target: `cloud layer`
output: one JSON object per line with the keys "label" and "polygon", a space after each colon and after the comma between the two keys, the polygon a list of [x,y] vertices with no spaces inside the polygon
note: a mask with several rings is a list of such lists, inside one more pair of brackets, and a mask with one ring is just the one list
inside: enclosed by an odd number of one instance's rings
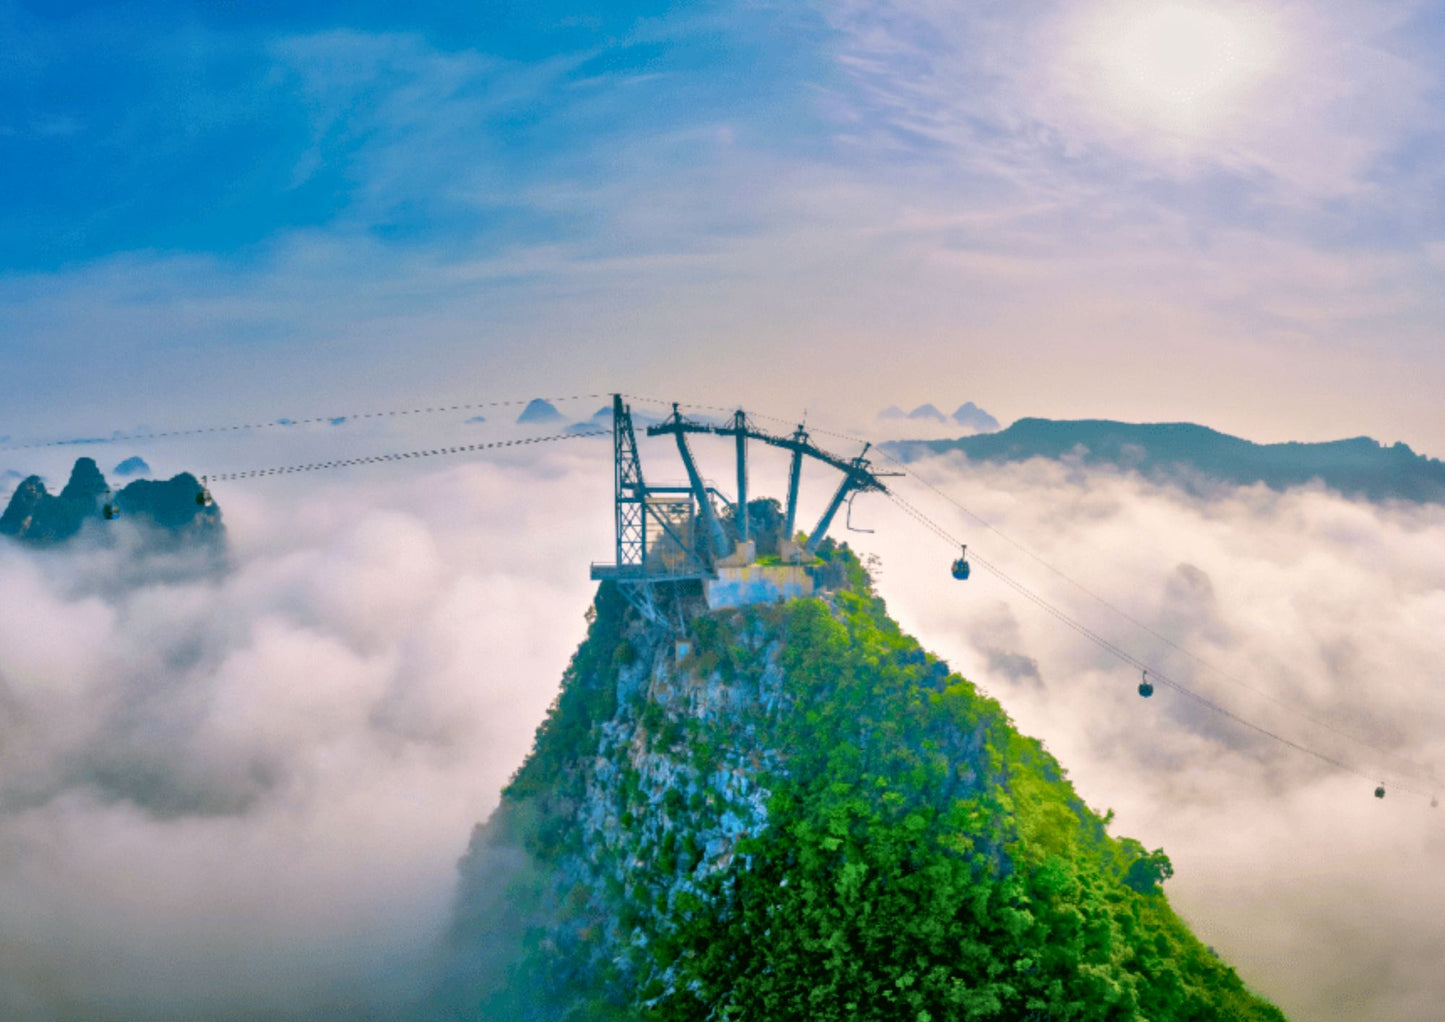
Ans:
{"label": "cloud layer", "polygon": [[[429,462],[218,486],[232,542],[233,569],[219,578],[171,564],[149,582],[124,569],[127,545],[37,554],[0,546],[0,1012],[11,1018],[396,1017],[428,982],[451,904],[457,856],[523,755],[583,627],[587,561],[610,550],[608,445],[583,439],[563,447],[453,465]],[[1371,506],[1317,491],[1225,490],[1206,499],[1062,462],[983,467],[935,459],[912,467],[1001,531],[1215,670],[1121,617],[910,479],[898,488],[990,562],[1161,670],[1282,735],[1360,768],[1364,777],[1327,766],[1160,689],[1147,703],[1134,694],[1135,674],[980,569],[963,585],[946,576],[951,551],[878,496],[856,502],[854,544],[883,558],[879,586],[905,627],[998,697],[1024,730],[1046,740],[1092,805],[1116,809],[1115,831],[1167,849],[1177,868],[1170,896],[1202,938],[1294,1017],[1322,1020],[1424,1018],[1445,994],[1436,967],[1445,948],[1445,887],[1433,865],[1445,848],[1445,827],[1413,765],[1445,762],[1445,704],[1433,683],[1434,640],[1445,624],[1445,511],[1437,507]],[[752,489],[778,493],[786,459],[758,451]],[[681,473],[667,444],[644,441],[649,474],[658,482]],[[835,480],[807,474],[799,521],[812,522]],[[728,479],[726,450],[697,446],[705,475]],[[1378,778],[1391,789],[1383,802],[1370,796]]]}
{"label": "cloud layer", "polygon": [[[221,578],[114,585],[119,551],[82,548],[40,555],[5,545],[0,551],[0,770],[0,1013],[11,1019],[391,1017],[426,984],[431,942],[446,923],[456,857],[525,752],[584,622],[587,558],[608,550],[606,454],[585,439],[533,462],[503,460],[373,476],[360,473],[216,488],[234,541],[235,568]],[[580,504],[605,512],[580,523],[570,510]]]}
{"label": "cloud layer", "polygon": [[[1360,770],[1358,777],[1252,732],[1161,687],[1148,702],[1136,696],[1137,672],[1018,596],[985,569],[964,585],[946,578],[947,549],[913,544],[909,519],[877,509],[883,528],[865,540],[883,556],[882,588],[905,625],[1001,699],[1023,730],[1046,739],[1090,804],[1118,812],[1114,830],[1166,848],[1177,867],[1170,897],[1200,935],[1293,1018],[1328,1020],[1426,1018],[1445,994],[1436,964],[1445,952],[1445,887],[1436,864],[1445,844],[1445,819],[1428,805],[1434,787],[1419,767],[1441,777],[1445,754],[1445,703],[1438,686],[1437,638],[1445,624],[1445,510],[1438,506],[1375,506],[1308,488],[1277,494],[1258,486],[1197,499],[1120,474],[1045,462],[989,467],[935,459],[916,468],[970,510],[1140,623],[1132,623],[1000,536],[913,482],[900,488],[977,552],[1112,642],[1255,723]],[[1390,792],[1382,802],[1371,796],[1379,778]]]}

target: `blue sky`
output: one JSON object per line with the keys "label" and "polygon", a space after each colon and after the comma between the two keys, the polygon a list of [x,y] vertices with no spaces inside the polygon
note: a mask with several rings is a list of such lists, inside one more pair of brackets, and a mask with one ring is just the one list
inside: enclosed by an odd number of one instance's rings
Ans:
{"label": "blue sky", "polygon": [[[1166,3],[1175,19],[1158,33],[1132,0],[1029,4],[889,2],[578,5],[143,4],[0,3],[0,355],[6,367],[1,435],[49,436],[223,419],[322,414],[362,405],[618,389],[860,420],[889,404],[977,402],[1006,422],[1023,414],[1198,421],[1264,441],[1368,434],[1442,455],[1442,177],[1441,12],[1415,3]],[[1226,76],[1179,80],[1172,32],[1207,36]]]}
{"label": "blue sky", "polygon": [[[404,19],[378,5],[141,5],[138,11],[98,3],[9,10],[9,33],[23,42],[6,73],[12,204],[4,219],[6,264],[21,270],[50,270],[127,251],[203,252],[241,261],[287,232],[313,230],[362,235],[399,248],[454,245],[454,252],[493,251],[572,235],[588,226],[518,195],[544,182],[567,182],[580,191],[599,180],[607,151],[621,141],[674,132],[720,116],[749,118],[761,145],[780,141],[767,122],[794,105],[779,96],[800,70],[783,40],[701,8],[683,16],[654,3],[580,16],[558,5],[525,4],[525,16],[503,11],[460,16],[453,5],[408,5]],[[783,29],[785,18],[769,14],[767,29]]]}

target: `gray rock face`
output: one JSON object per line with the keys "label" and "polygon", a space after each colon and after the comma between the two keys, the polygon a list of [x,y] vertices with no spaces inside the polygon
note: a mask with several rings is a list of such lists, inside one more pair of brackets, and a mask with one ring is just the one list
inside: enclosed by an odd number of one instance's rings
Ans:
{"label": "gray rock face", "polygon": [[[756,722],[786,701],[776,639],[756,630],[744,639],[760,670],[728,679],[686,655],[679,662],[674,644],[634,626],[622,644],[626,661],[608,685],[612,714],[597,721],[589,746],[579,749],[560,782],[536,800],[509,804],[476,830],[462,869],[455,933],[472,981],[495,987],[488,1004],[501,1017],[529,1020],[549,1017],[526,988],[500,994],[512,963],[493,959],[500,949],[497,925],[517,909],[498,911],[496,885],[511,886],[524,876],[531,891],[533,919],[549,919],[548,940],[565,949],[572,980],[615,973],[638,979],[652,968],[644,932],[617,910],[622,901],[649,908],[698,897],[708,877],[733,865],[739,841],[766,829],[768,790],[757,782],[758,774],[782,767],[782,754],[759,743]],[[528,820],[538,812],[562,812],[572,822],[560,848],[545,854],[547,868],[534,862],[518,871],[535,850]],[[718,741],[716,754],[699,755],[698,736],[727,734],[739,739],[731,744]]]}

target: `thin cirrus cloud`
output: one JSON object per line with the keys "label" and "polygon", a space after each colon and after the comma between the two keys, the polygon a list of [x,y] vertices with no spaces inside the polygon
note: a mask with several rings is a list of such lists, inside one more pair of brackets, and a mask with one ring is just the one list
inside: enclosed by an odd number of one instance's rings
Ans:
{"label": "thin cirrus cloud", "polygon": [[[954,350],[1005,416],[1050,406],[1056,415],[1195,419],[1252,436],[1398,434],[1437,448],[1423,391],[1409,380],[1442,371],[1428,339],[1439,331],[1440,161],[1440,74],[1420,42],[1439,32],[1419,5],[1200,5],[1181,1],[1154,5],[1115,3],[983,7],[969,10],[923,2],[829,5],[835,55],[850,87],[828,93],[838,127],[836,165],[848,167],[840,202],[880,240],[875,281],[892,284],[891,267],[911,270],[910,332],[896,318],[873,329],[890,337],[895,358],[920,365],[927,351]],[[1140,81],[1110,82],[1111,65],[1142,59],[1116,48],[1131,24],[1174,9],[1180,33],[1195,19],[1219,19],[1249,47],[1248,70],[1220,101],[1224,109],[1193,133],[1139,105]],[[1007,355],[1026,353],[1037,370],[1026,377]],[[1273,381],[1267,403],[1249,381]],[[1333,427],[1310,407],[1337,412]]]}
{"label": "thin cirrus cloud", "polygon": [[[1096,185],[1122,172],[1128,185],[1152,178],[1175,178],[1207,186],[1210,174],[1231,175],[1259,201],[1293,207],[1360,192],[1398,168],[1390,161],[1412,138],[1439,127],[1431,100],[1440,88],[1438,72],[1405,43],[1422,14],[1418,5],[1338,4],[1326,10],[1302,4],[1202,5],[1187,0],[1144,6],[1117,1],[970,12],[905,0],[886,4],[835,4],[826,9],[838,32],[837,55],[860,85],[850,109],[857,128],[849,140],[927,159],[932,155],[954,159],[962,170],[1032,188],[1072,181]],[[1194,125],[1183,112],[1171,124],[1169,109],[1197,107]]]}
{"label": "thin cirrus cloud", "polygon": [[[591,22],[537,6],[524,17],[477,12],[469,18],[419,4],[405,18],[357,6],[344,21],[324,5],[303,6],[289,16],[195,11],[184,5],[155,4],[141,18],[121,19],[100,9],[45,16],[8,8],[19,55],[0,68],[16,124],[43,121],[78,125],[61,151],[39,139],[57,132],[21,132],[9,166],[13,195],[0,229],[6,266],[38,269],[133,250],[232,252],[293,230],[371,231],[395,243],[492,248],[542,238],[571,237],[589,226],[579,206],[565,223],[524,201],[527,191],[547,182],[574,183],[582,192],[618,174],[612,162],[632,145],[734,117],[755,122],[760,111],[775,117],[795,104],[776,88],[801,60],[761,31],[787,19],[753,14],[726,21],[717,13],[671,14],[647,4],[627,5]],[[665,145],[655,155],[670,172],[688,169],[687,152],[670,159]],[[85,173],[73,163],[101,160],[104,174]],[[52,229],[36,237],[32,228],[43,215]]]}
{"label": "thin cirrus cloud", "polygon": [[[765,230],[785,207],[767,199],[779,166],[766,147],[803,144],[806,100],[786,87],[810,53],[762,30],[784,15],[677,14],[638,8],[590,24],[539,10],[531,37],[512,24],[495,33],[420,9],[409,24],[385,17],[339,27],[318,16],[254,23],[156,21],[118,35],[130,45],[107,47],[104,14],[55,23],[16,15],[21,36],[63,57],[60,68],[10,79],[23,111],[55,79],[82,78],[89,126],[63,155],[36,146],[18,152],[0,295],[10,327],[0,345],[17,385],[11,406],[17,418],[57,418],[65,395],[75,417],[140,389],[168,395],[183,414],[205,410],[191,398],[201,388],[212,406],[230,401],[251,406],[301,379],[301,392],[349,392],[410,379],[425,393],[467,374],[518,380],[535,348],[544,364],[606,365],[585,325],[626,317],[682,279],[691,288],[718,275],[717,247]],[[95,160],[110,168],[104,176],[71,178],[71,169]]]}
{"label": "thin cirrus cloud", "polygon": [[[1010,418],[1026,414],[1196,420],[1259,439],[1310,439],[1362,433],[1439,448],[1432,382],[1445,374],[1439,347],[1439,76],[1420,40],[1439,34],[1417,7],[1253,5],[1247,10],[1172,0],[1161,28],[1118,3],[964,9],[921,2],[667,12],[632,6],[578,20],[553,7],[489,22],[420,6],[406,14],[328,9],[160,17],[113,29],[103,12],[53,22],[6,8],[23,46],[0,77],[14,97],[13,126],[64,116],[76,130],[47,140],[18,133],[0,296],[16,417],[121,414],[126,392],[164,393],[190,419],[223,402],[244,410],[291,394],[348,393],[382,401],[381,384],[423,395],[481,378],[508,390],[568,391],[625,370],[629,389],[650,390],[680,371],[779,408],[828,404],[872,414],[880,386],[907,393],[924,373]],[[1183,84],[1226,110],[1192,135],[1127,97],[1169,70],[1144,58],[1203,24],[1219,52],[1246,50],[1229,88]]]}

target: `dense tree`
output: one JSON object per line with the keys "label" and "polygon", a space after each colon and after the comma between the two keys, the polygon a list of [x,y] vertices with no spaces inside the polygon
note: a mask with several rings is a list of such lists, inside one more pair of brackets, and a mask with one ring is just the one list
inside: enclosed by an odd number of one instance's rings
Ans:
{"label": "dense tree", "polygon": [[[1080,801],[1057,763],[1038,742],[1018,734],[1002,709],[900,632],[846,547],[824,546],[841,588],[826,597],[694,616],[684,660],[639,628],[615,591],[601,590],[588,639],[573,660],[557,704],[485,834],[522,844],[531,864],[509,903],[513,921],[526,917],[506,992],[478,999],[480,1017],[699,1020],[1062,1020],[1281,1019],[1277,1010],[1250,994],[1235,974],[1189,933],[1161,892],[1173,869],[1164,851],[1107,835],[1105,822]],[[750,793],[767,793],[754,819],[740,824]],[[517,1007],[517,991],[529,991],[530,1015]]]}

